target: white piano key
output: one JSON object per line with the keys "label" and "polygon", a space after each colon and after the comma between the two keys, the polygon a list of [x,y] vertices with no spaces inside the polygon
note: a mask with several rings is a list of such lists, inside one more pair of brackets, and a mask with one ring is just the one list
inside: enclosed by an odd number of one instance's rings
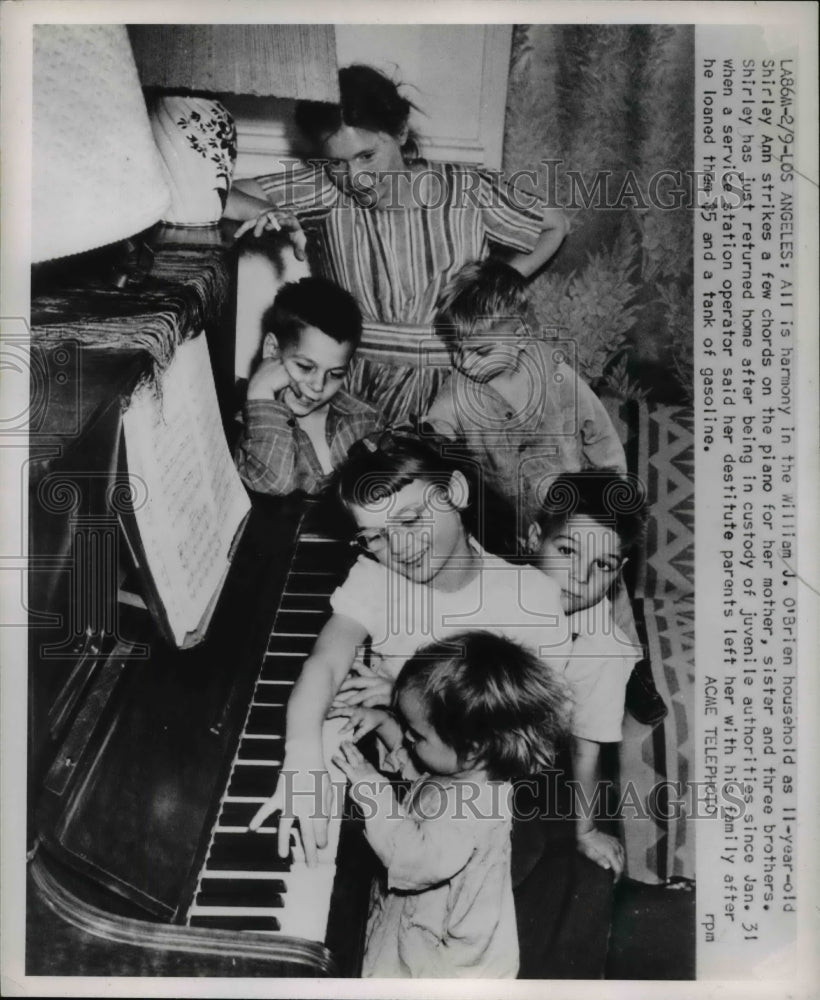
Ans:
{"label": "white piano key", "polygon": [[281,907],[228,906],[213,905],[201,906],[194,904],[191,909],[190,916],[227,916],[231,917],[250,916],[271,917],[280,918],[283,911]]}
{"label": "white piano key", "polygon": [[[300,849],[292,848],[294,860],[289,871],[209,870],[207,858],[199,875],[197,892],[204,879],[241,882],[247,880],[276,880],[285,886],[284,908],[215,906],[192,906],[187,917],[274,917],[279,920],[282,934],[324,943],[336,870],[336,858],[340,839],[345,777],[330,761],[340,742],[338,731],[346,719],[328,721],[323,728],[323,749],[333,791],[333,799],[326,847],[318,850],[318,866],[307,867]],[[245,722],[242,738],[281,739],[284,733],[274,734],[248,730],[250,711],[256,706],[284,708],[290,691],[296,682],[292,679],[258,678]],[[337,584],[338,574],[320,571],[307,572],[293,568],[296,564],[295,556],[292,568],[281,597],[327,597]],[[288,625],[298,628],[304,623],[303,631],[277,632],[275,625],[273,634],[278,640],[315,638],[320,624],[327,614],[326,608],[286,609],[288,615],[302,614],[303,618],[289,620]],[[268,800],[263,796],[229,796],[226,791],[237,768],[242,766],[281,768],[281,761],[241,760],[235,757],[220,805],[231,803],[260,805]],[[338,546],[338,542],[316,535],[302,534],[298,544]],[[306,659],[305,651],[265,652],[264,661],[273,661],[277,658]],[[217,834],[243,834],[247,827],[217,826],[211,832],[211,845]],[[271,837],[278,833],[275,828],[261,827],[256,834]],[[297,585],[295,589],[289,589],[292,578]]]}

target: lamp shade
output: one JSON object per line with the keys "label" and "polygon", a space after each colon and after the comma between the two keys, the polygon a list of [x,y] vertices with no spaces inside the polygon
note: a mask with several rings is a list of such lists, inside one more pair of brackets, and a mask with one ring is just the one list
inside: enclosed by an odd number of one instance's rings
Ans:
{"label": "lamp shade", "polygon": [[131,236],[159,221],[170,200],[125,26],[52,24],[33,27],[33,93],[32,260],[36,262],[90,250]]}
{"label": "lamp shade", "polygon": [[179,90],[240,94],[336,102],[339,98],[334,27],[330,25],[303,25],[281,24],[243,25],[186,24],[182,25],[130,25],[129,32],[143,86]]}

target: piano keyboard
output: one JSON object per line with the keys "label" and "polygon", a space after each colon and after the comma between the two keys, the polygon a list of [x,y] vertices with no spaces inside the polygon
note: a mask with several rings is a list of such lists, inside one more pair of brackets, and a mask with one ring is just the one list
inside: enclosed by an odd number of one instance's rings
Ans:
{"label": "piano keyboard", "polygon": [[[272,631],[236,751],[203,868],[186,921],[189,926],[266,932],[325,942],[341,825],[341,802],[334,801],[329,825],[327,846],[319,852],[319,865],[308,869],[296,844],[287,858],[279,858],[276,845],[278,814],[268,818],[258,831],[250,832],[247,825],[262,803],[273,793],[283,757],[287,700],[316,637],[330,615],[329,596],[344,577],[350,562],[350,546],[309,529],[310,510],[303,520]],[[326,763],[339,744],[338,732],[345,720],[326,722],[323,735]],[[329,762],[328,769],[335,791],[343,789],[344,775]]]}

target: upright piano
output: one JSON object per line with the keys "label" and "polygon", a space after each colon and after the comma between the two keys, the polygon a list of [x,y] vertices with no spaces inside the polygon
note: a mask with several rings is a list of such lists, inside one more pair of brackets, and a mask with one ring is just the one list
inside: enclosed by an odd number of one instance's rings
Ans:
{"label": "upright piano", "polygon": [[204,642],[183,652],[166,643],[149,612],[119,599],[127,588],[128,554],[118,525],[117,498],[122,472],[121,417],[131,392],[175,343],[204,327],[215,359],[225,350],[224,331],[230,324],[229,259],[220,243],[198,249],[184,239],[142,289],[115,291],[92,282],[48,290],[33,301],[32,357],[41,375],[42,406],[32,410],[30,475],[28,873],[25,971],[30,975],[355,976],[359,972],[372,864],[361,825],[351,818],[331,822],[331,842],[318,869],[308,869],[298,857],[277,857],[274,815],[258,833],[247,832],[248,821],[275,786],[283,748],[285,705],[305,657],[329,612],[328,597],[348,567],[349,548],[334,536],[334,520],[309,500],[256,497]]}

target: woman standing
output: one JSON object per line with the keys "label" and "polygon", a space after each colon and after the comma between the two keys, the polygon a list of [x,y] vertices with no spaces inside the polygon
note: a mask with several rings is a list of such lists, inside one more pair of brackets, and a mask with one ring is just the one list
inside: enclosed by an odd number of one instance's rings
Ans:
{"label": "woman standing", "polygon": [[432,329],[436,301],[443,286],[464,263],[487,256],[491,242],[509,250],[508,263],[529,277],[552,257],[568,231],[561,210],[521,205],[497,175],[482,168],[422,160],[407,121],[413,105],[399,93],[397,85],[372,67],[352,66],[339,71],[340,105],[299,102],[295,122],[323,161],[301,168],[238,182],[230,192],[225,215],[246,222],[236,235],[252,229],[257,236],[266,230],[287,230],[299,258],[307,252],[313,271],[335,281],[355,296],[365,317],[363,339],[351,373],[350,393],[379,407],[391,422],[425,411],[450,368],[448,355]]}

